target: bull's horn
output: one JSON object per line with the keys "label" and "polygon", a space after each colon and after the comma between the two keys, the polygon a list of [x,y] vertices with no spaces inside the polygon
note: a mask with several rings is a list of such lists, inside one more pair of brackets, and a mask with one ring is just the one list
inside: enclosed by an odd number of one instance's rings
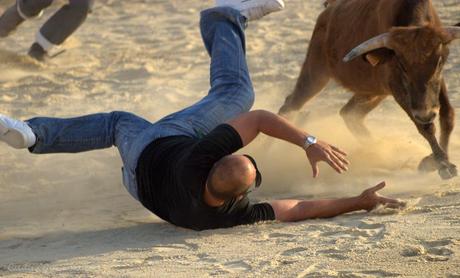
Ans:
{"label": "bull's horn", "polygon": [[348,62],[361,55],[368,52],[379,48],[386,47],[388,48],[389,33],[383,33],[368,40],[359,45],[350,51],[343,59],[344,62]]}
{"label": "bull's horn", "polygon": [[452,35],[454,39],[460,39],[460,27],[444,27],[445,32],[446,31]]}

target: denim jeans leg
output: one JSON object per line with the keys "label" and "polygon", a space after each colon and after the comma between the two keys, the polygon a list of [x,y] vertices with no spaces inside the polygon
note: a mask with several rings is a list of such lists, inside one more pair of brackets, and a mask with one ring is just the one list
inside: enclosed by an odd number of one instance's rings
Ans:
{"label": "denim jeans leg", "polygon": [[180,126],[187,130],[183,135],[196,136],[208,133],[217,126],[250,110],[254,101],[254,93],[245,56],[245,38],[244,31],[246,24],[246,20],[239,11],[228,7],[218,7],[202,11],[200,26],[202,36],[206,49],[211,57],[210,78],[211,88],[206,96],[197,103],[185,109],[168,116],[159,121],[162,125]]}
{"label": "denim jeans leg", "polygon": [[37,144],[29,150],[34,154],[57,153],[75,153],[107,148],[114,146],[118,148],[124,167],[123,176],[124,184],[133,196],[137,197],[137,188],[135,184],[135,175],[136,161],[130,157],[136,155],[131,152],[133,145],[140,134],[152,126],[151,123],[131,113],[115,111],[110,113],[102,113],[67,119],[40,117],[31,119],[26,121],[37,136]]}
{"label": "denim jeans leg", "polygon": [[117,146],[122,153],[126,148],[125,144],[127,140],[151,125],[149,122],[129,113],[116,111],[109,113],[101,113],[68,119],[43,117],[33,118],[26,121],[37,136],[37,143],[31,150],[32,153],[40,154],[49,153],[76,153]]}

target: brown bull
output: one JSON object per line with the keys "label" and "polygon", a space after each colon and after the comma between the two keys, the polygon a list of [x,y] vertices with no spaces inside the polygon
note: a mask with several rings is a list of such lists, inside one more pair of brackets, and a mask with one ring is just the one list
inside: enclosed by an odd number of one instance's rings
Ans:
{"label": "brown bull", "polygon": [[[341,114],[348,128],[356,135],[368,135],[369,133],[363,123],[364,117],[389,95],[393,97],[414,122],[418,130],[430,144],[433,154],[423,159],[419,166],[421,170],[438,170],[441,177],[447,179],[457,175],[456,166],[449,162],[447,154],[449,138],[454,126],[454,111],[449,101],[442,71],[449,52],[448,45],[451,41],[460,37],[460,27],[442,27],[440,20],[430,0],[328,0],[326,8],[318,18],[310,43],[308,53],[293,93],[287,97],[279,113],[285,115],[292,111],[298,110],[309,100],[321,91],[332,78],[355,94],[341,110]],[[435,126],[433,121],[439,112],[440,117],[441,135],[439,144],[435,134]]]}

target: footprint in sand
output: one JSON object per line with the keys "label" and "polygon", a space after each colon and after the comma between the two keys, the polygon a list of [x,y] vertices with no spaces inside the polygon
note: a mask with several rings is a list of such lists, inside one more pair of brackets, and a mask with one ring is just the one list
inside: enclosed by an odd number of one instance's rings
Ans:
{"label": "footprint in sand", "polygon": [[159,255],[155,255],[153,256],[147,257],[144,261],[149,264],[153,262],[156,262],[161,261],[165,259],[163,256]]}
{"label": "footprint in sand", "polygon": [[322,233],[321,236],[324,237],[352,238],[363,240],[366,240],[370,242],[375,242],[376,239],[380,239],[384,237],[385,231],[385,225],[377,223],[368,223],[364,221],[357,221],[359,222],[354,222],[343,226],[342,229],[336,229],[335,227],[333,231],[327,231]]}
{"label": "footprint in sand", "polygon": [[451,256],[454,252],[452,251],[451,246],[454,242],[450,239],[440,239],[442,240],[427,241],[423,241],[422,245],[423,244],[427,250],[428,255],[427,255],[426,259],[429,261],[445,261],[449,260]]}
{"label": "footprint in sand", "polygon": [[282,252],[281,255],[282,256],[288,256],[297,255],[299,253],[304,252],[308,250],[309,249],[301,247],[297,247],[295,248],[289,249]]}
{"label": "footprint in sand", "polygon": [[294,234],[284,233],[280,233],[274,232],[276,233],[270,233],[268,236],[270,240],[275,240],[286,243],[287,242],[293,242],[297,241],[296,235]]}
{"label": "footprint in sand", "polygon": [[39,261],[23,263],[11,264],[5,265],[1,267],[0,268],[0,272],[15,273],[32,272],[36,272],[40,273],[40,269],[46,268],[53,262],[44,260],[45,261]]}
{"label": "footprint in sand", "polygon": [[420,245],[408,245],[404,247],[401,253],[402,256],[407,257],[413,257],[418,256],[425,255],[427,252],[424,246]]}
{"label": "footprint in sand", "polygon": [[305,276],[297,276],[300,277],[352,277],[356,278],[379,277],[399,277],[402,276],[398,273],[394,273],[382,270],[378,270],[360,271],[359,270],[355,271],[338,271],[322,270],[320,271],[312,272]]}
{"label": "footprint in sand", "polygon": [[278,233],[277,232],[269,234],[269,238],[273,239],[274,238],[292,238],[293,236],[292,234],[282,233]]}
{"label": "footprint in sand", "polygon": [[371,270],[369,271],[362,271],[354,273],[350,271],[351,272],[346,271],[342,272],[340,272],[340,277],[353,277],[355,274],[356,276],[357,277],[400,277],[401,275],[402,274],[390,272],[382,270]]}
{"label": "footprint in sand", "polygon": [[200,262],[215,263],[218,261],[216,259],[209,256],[209,255],[205,253],[201,253],[196,255],[200,261]]}
{"label": "footprint in sand", "polygon": [[280,252],[276,255],[276,259],[275,259],[268,261],[264,261],[259,265],[263,267],[276,268],[280,265],[286,265],[293,264],[299,261],[299,257],[303,257],[307,255],[312,255],[310,254],[306,254],[309,249],[302,247],[294,247],[296,248],[291,248]]}
{"label": "footprint in sand", "polygon": [[157,245],[152,248],[158,252],[169,252],[173,250],[184,250],[193,251],[197,249],[198,248],[196,244],[188,243],[184,243],[186,244],[179,244],[161,245]]}
{"label": "footprint in sand", "polygon": [[453,249],[452,251],[451,245],[455,243],[450,239],[440,239],[442,240],[426,241],[421,241],[421,245],[411,245],[404,247],[401,253],[402,256],[407,257],[423,256],[428,261],[445,261],[449,260],[452,254],[454,254]]}
{"label": "footprint in sand", "polygon": [[[341,238],[352,239],[355,241],[359,241],[361,244],[368,245],[374,245],[378,243],[380,239],[384,238],[386,229],[384,224],[378,223],[367,222],[362,220],[354,220],[341,223],[339,228],[335,227],[331,227],[332,231],[324,231],[321,235],[321,237],[329,237],[341,239]],[[348,258],[346,255],[347,250],[340,250],[334,247],[321,250],[320,249],[317,253],[333,259],[340,260],[345,260]]]}
{"label": "footprint in sand", "polygon": [[113,261],[113,266],[111,266],[112,269],[117,270],[129,270],[138,268],[146,262],[146,260],[140,259],[116,259],[114,260]]}
{"label": "footprint in sand", "polygon": [[247,272],[253,269],[252,268],[249,264],[241,260],[237,260],[239,261],[232,261],[222,264],[221,266],[224,271],[229,271],[227,272],[234,273]]}
{"label": "footprint in sand", "polygon": [[324,255],[327,257],[338,260],[345,260],[349,258],[345,255],[348,250],[340,250],[336,248],[329,248],[331,249],[326,249],[318,251],[317,253],[320,254]]}

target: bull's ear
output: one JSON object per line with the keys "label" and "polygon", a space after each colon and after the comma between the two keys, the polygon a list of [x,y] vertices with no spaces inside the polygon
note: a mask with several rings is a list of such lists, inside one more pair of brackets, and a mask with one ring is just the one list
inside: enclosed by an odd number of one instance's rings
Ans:
{"label": "bull's ear", "polygon": [[455,26],[459,26],[460,28],[460,22],[455,25]]}
{"label": "bull's ear", "polygon": [[394,55],[394,53],[392,50],[385,48],[381,48],[369,52],[363,55],[363,58],[370,64],[374,67],[385,63],[389,61]]}

